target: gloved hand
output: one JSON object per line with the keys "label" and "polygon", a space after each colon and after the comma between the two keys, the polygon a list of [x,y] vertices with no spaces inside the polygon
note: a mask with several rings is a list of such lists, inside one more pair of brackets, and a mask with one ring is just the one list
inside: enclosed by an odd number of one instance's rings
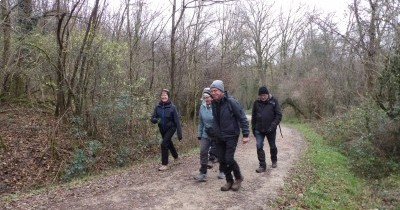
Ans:
{"label": "gloved hand", "polygon": [[201,137],[197,137],[198,140],[201,140]]}
{"label": "gloved hand", "polygon": [[272,133],[277,129],[275,127],[271,125],[267,130],[267,133]]}
{"label": "gloved hand", "polygon": [[156,118],[151,118],[151,122],[154,124],[156,124],[158,121],[158,119]]}
{"label": "gloved hand", "polygon": [[253,135],[256,136],[255,129],[254,127],[252,130]]}

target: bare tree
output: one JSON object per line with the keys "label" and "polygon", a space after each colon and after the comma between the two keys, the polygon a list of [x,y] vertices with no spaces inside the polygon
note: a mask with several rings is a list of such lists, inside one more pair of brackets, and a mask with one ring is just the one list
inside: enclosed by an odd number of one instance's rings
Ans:
{"label": "bare tree", "polygon": [[[272,12],[273,5],[266,1],[250,1],[242,8],[246,8],[243,15],[245,25],[246,25],[249,32],[249,37],[251,41],[252,50],[254,53],[254,60],[255,60],[258,72],[259,84],[266,84],[266,73],[269,64],[277,52],[272,49],[277,41],[279,36],[278,32],[276,28],[277,19]],[[273,80],[273,74],[271,74],[271,83]]]}
{"label": "bare tree", "polygon": [[4,79],[2,89],[5,93],[9,91],[9,86],[7,83],[7,81],[10,76],[10,74],[8,68],[11,50],[11,24],[10,17],[9,4],[8,0],[1,0],[0,5],[1,3],[1,14],[3,33],[3,47],[2,60],[1,64],[0,69],[1,70],[0,75],[5,76],[3,77]]}
{"label": "bare tree", "polygon": [[290,8],[286,15],[281,9],[278,21],[278,25],[280,37],[279,58],[279,62],[281,65],[284,76],[288,76],[290,72],[293,67],[293,59],[289,60],[290,58],[294,58],[304,35],[304,25],[306,24],[305,13],[303,10],[303,6],[300,5],[297,9]]}
{"label": "bare tree", "polygon": [[[67,92],[68,86],[66,74],[67,48],[69,44],[69,37],[70,31],[69,33],[70,28],[69,24],[72,18],[74,13],[78,7],[80,1],[75,2],[69,14],[62,9],[61,0],[56,0],[56,8],[57,28],[56,30],[58,50],[57,63],[57,67],[55,70],[57,76],[56,77],[57,84],[56,103],[55,115],[60,116],[64,114],[67,109],[65,94]],[[68,91],[72,94],[72,90]]]}
{"label": "bare tree", "polygon": [[176,48],[177,36],[176,38],[177,30],[179,25],[182,20],[184,14],[187,7],[187,5],[184,0],[182,0],[181,5],[181,6],[178,11],[177,4],[177,0],[173,0],[172,3],[171,25],[170,44],[170,66],[169,70],[170,76],[170,84],[172,96],[173,99],[176,95],[175,84],[176,84],[175,77],[177,67],[176,64]]}

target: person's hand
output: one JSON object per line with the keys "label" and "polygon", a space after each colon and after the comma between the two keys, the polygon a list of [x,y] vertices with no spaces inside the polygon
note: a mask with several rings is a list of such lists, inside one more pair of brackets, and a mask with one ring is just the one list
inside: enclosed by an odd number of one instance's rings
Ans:
{"label": "person's hand", "polygon": [[270,126],[267,130],[267,132],[268,134],[274,132],[276,130],[275,126]]}
{"label": "person's hand", "polygon": [[181,135],[179,138],[178,136],[178,140],[181,141],[182,139]]}
{"label": "person's hand", "polygon": [[243,144],[245,144],[249,142],[250,141],[249,137],[243,137],[242,140]]}
{"label": "person's hand", "polygon": [[151,122],[154,124],[156,124],[158,121],[158,119],[156,118],[151,118]]}
{"label": "person's hand", "polygon": [[252,132],[254,136],[256,136],[255,129],[252,129]]}

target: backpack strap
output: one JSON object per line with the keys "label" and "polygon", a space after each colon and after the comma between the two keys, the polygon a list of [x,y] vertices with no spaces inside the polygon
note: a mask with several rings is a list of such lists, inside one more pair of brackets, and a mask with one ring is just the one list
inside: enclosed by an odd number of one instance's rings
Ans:
{"label": "backpack strap", "polygon": [[236,119],[240,119],[240,113],[239,115],[238,110],[236,110],[232,107],[232,103],[234,103],[233,98],[231,97],[227,97],[228,107],[228,109],[233,115]]}

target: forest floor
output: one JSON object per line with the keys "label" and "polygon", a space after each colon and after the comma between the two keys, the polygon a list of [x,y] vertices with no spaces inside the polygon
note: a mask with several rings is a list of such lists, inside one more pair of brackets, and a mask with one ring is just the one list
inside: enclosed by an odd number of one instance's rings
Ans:
{"label": "forest floor", "polygon": [[[306,147],[303,137],[294,129],[282,126],[283,138],[277,133],[278,161],[278,167],[272,169],[269,161],[266,173],[256,173],[255,169],[259,166],[256,154],[255,138],[253,136],[248,144],[239,143],[235,157],[241,168],[244,179],[241,190],[237,191],[222,192],[219,188],[225,184],[225,180],[218,179],[218,163],[214,164],[213,168],[208,171],[208,182],[197,182],[192,177],[198,173],[199,163],[199,154],[184,155],[178,163],[171,163],[172,167],[168,170],[161,172],[157,170],[159,163],[148,161],[131,167],[125,170],[109,175],[97,177],[84,181],[61,185],[31,193],[22,193],[12,198],[0,200],[0,209],[132,209],[273,209],[272,203],[277,197],[284,184],[286,178]],[[264,147],[266,154],[270,154],[267,143]]]}

